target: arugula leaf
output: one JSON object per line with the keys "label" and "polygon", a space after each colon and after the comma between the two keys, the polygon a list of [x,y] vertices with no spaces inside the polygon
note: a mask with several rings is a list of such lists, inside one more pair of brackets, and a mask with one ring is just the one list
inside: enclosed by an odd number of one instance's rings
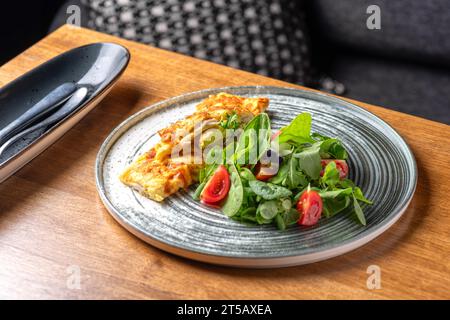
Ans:
{"label": "arugula leaf", "polygon": [[222,208],[223,213],[229,217],[234,215],[238,212],[242,205],[244,196],[244,192],[241,180],[238,172],[235,166],[232,164],[228,166],[228,170],[230,174],[231,185],[225,202]]}
{"label": "arugula leaf", "polygon": [[289,125],[281,129],[281,133],[278,137],[279,143],[288,142],[297,145],[301,145],[307,143],[313,143],[316,141],[310,137],[312,117],[311,119],[311,114],[307,113],[302,113],[295,117]]}
{"label": "arugula leaf", "polygon": [[350,205],[351,201],[349,196],[345,196],[338,199],[339,198],[327,198],[323,199],[323,211],[324,215],[328,218],[331,217],[340,212],[346,208]]}
{"label": "arugula leaf", "polygon": [[321,158],[332,158],[344,160],[348,158],[348,155],[345,149],[340,140],[332,138],[325,140],[321,142],[320,148],[320,152]]}
{"label": "arugula leaf", "polygon": [[365,199],[363,201],[367,203],[371,204],[371,202],[365,198],[362,194],[361,190],[357,187],[353,188],[349,187],[344,189],[336,189],[329,191],[323,191],[319,192],[323,202],[323,213],[327,218],[332,216],[340,212],[349,206],[353,198],[354,211],[357,217],[361,224],[365,225],[365,219],[361,209],[358,202],[358,198]]}
{"label": "arugula leaf", "polygon": [[351,196],[353,191],[352,188],[347,188],[345,189],[337,189],[330,191],[323,191],[319,192],[319,196],[320,195],[322,199],[334,199],[340,196]]}
{"label": "arugula leaf", "polygon": [[346,188],[344,189],[337,189],[326,191],[320,191],[319,194],[322,199],[323,203],[323,212],[326,217],[330,217],[338,213],[347,208],[350,203],[350,196],[352,196],[353,192],[352,188]]}
{"label": "arugula leaf", "polygon": [[355,183],[351,180],[347,178],[346,179],[342,179],[338,184],[339,187],[344,188],[355,188]]}
{"label": "arugula leaf", "polygon": [[256,208],[258,205],[258,201],[256,201],[256,194],[252,191],[250,187],[244,187],[243,190],[243,201],[241,206],[240,211],[244,210],[245,208],[254,207]]}
{"label": "arugula leaf", "polygon": [[275,222],[276,224],[278,229],[281,230],[281,231],[286,229],[286,225],[284,220],[281,214],[280,213],[275,216]]}
{"label": "arugula leaf", "polygon": [[353,194],[353,199],[354,211],[358,220],[362,225],[366,226],[366,220],[363,212],[358,202],[358,201],[354,195]]}
{"label": "arugula leaf", "polygon": [[353,194],[355,198],[359,201],[361,201],[368,204],[372,205],[373,203],[373,202],[367,199],[363,194],[363,193],[359,187],[355,187],[353,190]]}
{"label": "arugula leaf", "polygon": [[299,161],[296,157],[291,156],[288,163],[288,168],[286,176],[286,178],[283,183],[283,185],[284,185],[290,189],[295,189],[301,187],[302,187],[308,184],[308,181],[304,174],[300,171],[299,165]]}
{"label": "arugula leaf", "polygon": [[[235,163],[242,164],[248,163],[255,164],[270,147],[270,119],[266,113],[261,113],[253,118],[246,126],[238,141],[235,152]],[[250,159],[254,150],[256,151],[256,159]]]}
{"label": "arugula leaf", "polygon": [[328,164],[325,168],[323,176],[320,180],[321,184],[325,186],[330,186],[334,187],[336,185],[340,183],[339,171],[338,170],[334,161],[333,161],[329,163]]}
{"label": "arugula leaf", "polygon": [[322,142],[320,151],[321,157],[325,159],[330,158],[340,159],[344,160],[348,158],[348,155],[341,141],[335,138],[333,138],[317,133],[312,133],[311,136],[313,138],[318,142]]}
{"label": "arugula leaf", "polygon": [[314,144],[310,147],[304,149],[300,152],[293,155],[298,159],[298,165],[299,169],[303,170],[310,178],[314,180],[319,178],[320,173],[322,169],[321,163],[320,150],[320,142]]}
{"label": "arugula leaf", "polygon": [[252,180],[254,181],[249,181],[249,185],[253,192],[257,195],[266,200],[272,200],[286,197],[290,197],[293,193],[288,189],[271,183],[267,183],[257,180]]}

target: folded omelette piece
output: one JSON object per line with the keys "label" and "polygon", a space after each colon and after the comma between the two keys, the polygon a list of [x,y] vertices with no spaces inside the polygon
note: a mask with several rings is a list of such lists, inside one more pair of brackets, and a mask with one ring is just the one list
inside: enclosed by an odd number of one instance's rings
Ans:
{"label": "folded omelette piece", "polygon": [[196,111],[191,115],[174,123],[158,132],[161,139],[156,145],[147,152],[138,157],[119,177],[123,183],[135,189],[152,200],[162,201],[167,197],[181,189],[185,189],[198,180],[198,172],[204,165],[193,161],[193,154],[185,155],[181,158],[171,159],[172,151],[182,143],[193,143],[194,139],[195,126],[201,121],[201,129],[219,128],[221,121],[225,121],[229,117],[234,114],[238,116],[242,124],[248,123],[253,117],[266,110],[269,102],[268,98],[249,98],[223,93],[210,96],[196,106]]}

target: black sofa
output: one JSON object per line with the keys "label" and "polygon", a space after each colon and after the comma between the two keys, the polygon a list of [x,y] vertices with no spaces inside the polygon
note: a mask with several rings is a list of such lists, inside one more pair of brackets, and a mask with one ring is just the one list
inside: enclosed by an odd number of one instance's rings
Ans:
{"label": "black sofa", "polygon": [[[312,36],[315,64],[334,78],[344,84],[347,90],[345,95],[352,98],[445,123],[450,124],[450,1],[446,0],[337,0],[317,0],[308,2],[307,15]],[[366,27],[367,7],[372,4],[380,6],[381,30],[370,30]]]}
{"label": "black sofa", "polygon": [[[313,64],[320,73],[328,75],[345,86],[344,96],[437,121],[450,124],[450,0],[305,0],[305,14],[310,35]],[[46,34],[42,30],[51,26],[49,30],[53,30],[66,21],[66,9],[69,4],[79,4],[82,9],[82,23],[85,27],[87,13],[80,0],[53,0],[41,2],[33,1],[34,12],[45,11],[43,15],[34,15],[30,12],[30,17],[23,20],[19,19],[22,13],[15,4],[14,9],[1,11],[0,16],[3,32],[1,36],[5,47],[0,54],[0,62],[13,56]],[[370,14],[366,12],[368,5],[379,5],[381,17],[381,30],[369,30],[366,26],[366,21]]]}

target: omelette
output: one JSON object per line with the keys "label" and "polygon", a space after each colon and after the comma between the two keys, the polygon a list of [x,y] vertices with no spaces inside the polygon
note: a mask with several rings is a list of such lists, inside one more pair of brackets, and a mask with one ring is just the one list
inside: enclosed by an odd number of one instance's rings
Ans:
{"label": "omelette", "polygon": [[232,115],[238,115],[241,125],[245,125],[255,116],[264,111],[268,107],[269,99],[260,97],[256,98],[250,98],[233,95],[226,93],[219,93],[210,96],[198,104],[194,113],[178,121],[159,131],[160,141],[148,151],[141,155],[123,171],[119,178],[126,185],[138,191],[145,196],[156,201],[160,201],[182,189],[186,189],[192,184],[198,181],[198,174],[203,165],[203,161],[194,161],[195,154],[182,154],[174,159],[172,156],[174,149],[184,144],[193,144],[195,139],[195,125],[201,122],[201,130],[217,128]]}

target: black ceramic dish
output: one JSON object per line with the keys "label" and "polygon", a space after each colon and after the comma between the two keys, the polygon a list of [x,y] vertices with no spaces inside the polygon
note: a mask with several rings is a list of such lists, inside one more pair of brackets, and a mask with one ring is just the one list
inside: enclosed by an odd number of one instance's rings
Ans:
{"label": "black ceramic dish", "polygon": [[89,91],[87,96],[77,109],[62,120],[46,128],[29,134],[9,147],[0,157],[0,183],[48,147],[80,120],[105,96],[125,69],[130,59],[130,55],[127,49],[119,45],[111,43],[95,43],[73,49],[58,56],[30,71],[0,89],[0,130],[19,117],[58,86],[65,83],[73,83],[78,87],[86,87]]}

